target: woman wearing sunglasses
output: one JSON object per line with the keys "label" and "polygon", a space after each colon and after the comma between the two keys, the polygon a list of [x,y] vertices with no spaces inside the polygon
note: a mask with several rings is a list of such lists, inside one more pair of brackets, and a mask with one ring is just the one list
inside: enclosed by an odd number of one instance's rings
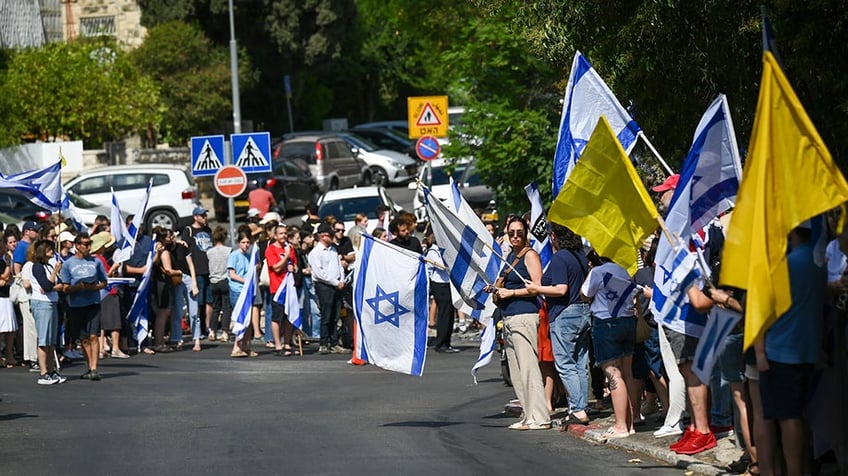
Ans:
{"label": "woman wearing sunglasses", "polygon": [[492,291],[503,315],[506,351],[513,384],[518,399],[523,409],[522,419],[508,427],[515,430],[542,430],[551,428],[550,418],[539,363],[538,337],[539,315],[539,306],[536,296],[525,286],[528,282],[538,286],[541,282],[542,270],[540,256],[529,246],[528,231],[529,227],[526,221],[518,216],[507,223],[507,234],[511,250],[504,260],[509,264],[493,287]]}

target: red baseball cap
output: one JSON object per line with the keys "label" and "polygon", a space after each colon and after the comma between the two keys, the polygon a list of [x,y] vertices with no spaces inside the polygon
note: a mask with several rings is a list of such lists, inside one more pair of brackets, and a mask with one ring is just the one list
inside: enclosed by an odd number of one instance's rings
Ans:
{"label": "red baseball cap", "polygon": [[680,175],[679,174],[675,174],[670,176],[661,184],[652,188],[653,192],[664,192],[670,190],[675,189],[678,183]]}

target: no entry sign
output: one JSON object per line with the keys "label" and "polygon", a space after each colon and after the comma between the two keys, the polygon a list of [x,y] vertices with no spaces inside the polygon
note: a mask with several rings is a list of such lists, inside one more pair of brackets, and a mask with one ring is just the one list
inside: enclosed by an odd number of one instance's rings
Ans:
{"label": "no entry sign", "polygon": [[214,178],[214,184],[216,191],[225,197],[230,198],[236,197],[244,192],[247,186],[247,177],[244,171],[239,167],[232,165],[228,165],[219,169]]}

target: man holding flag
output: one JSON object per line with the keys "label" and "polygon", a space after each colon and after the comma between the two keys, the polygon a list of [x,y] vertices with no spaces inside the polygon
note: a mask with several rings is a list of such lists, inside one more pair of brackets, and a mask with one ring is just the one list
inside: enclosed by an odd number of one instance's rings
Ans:
{"label": "man holding flag", "polygon": [[[267,264],[270,284],[270,295],[277,297],[280,293],[280,288],[283,287],[288,274],[296,272],[297,260],[293,247],[288,243],[287,234],[287,227],[284,223],[274,228],[274,240],[265,250],[265,259]],[[278,356],[292,356],[291,342],[293,331],[292,325],[287,318],[287,314],[285,310],[285,301],[281,303],[272,298],[271,307],[272,312],[271,331],[274,341],[275,349],[274,354]],[[281,342],[281,326],[283,331]]]}

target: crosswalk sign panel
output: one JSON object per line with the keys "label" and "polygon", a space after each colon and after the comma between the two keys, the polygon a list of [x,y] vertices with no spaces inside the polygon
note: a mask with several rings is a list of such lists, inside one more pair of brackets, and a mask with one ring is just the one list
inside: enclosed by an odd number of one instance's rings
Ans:
{"label": "crosswalk sign panel", "polygon": [[190,143],[191,149],[192,176],[213,176],[223,166],[224,158],[224,135],[214,135],[212,136],[204,136],[192,137]]}
{"label": "crosswalk sign panel", "polygon": [[271,173],[271,164],[270,133],[266,132],[255,133],[233,134],[230,137],[233,149],[234,165],[240,168],[246,173],[266,172]]}

